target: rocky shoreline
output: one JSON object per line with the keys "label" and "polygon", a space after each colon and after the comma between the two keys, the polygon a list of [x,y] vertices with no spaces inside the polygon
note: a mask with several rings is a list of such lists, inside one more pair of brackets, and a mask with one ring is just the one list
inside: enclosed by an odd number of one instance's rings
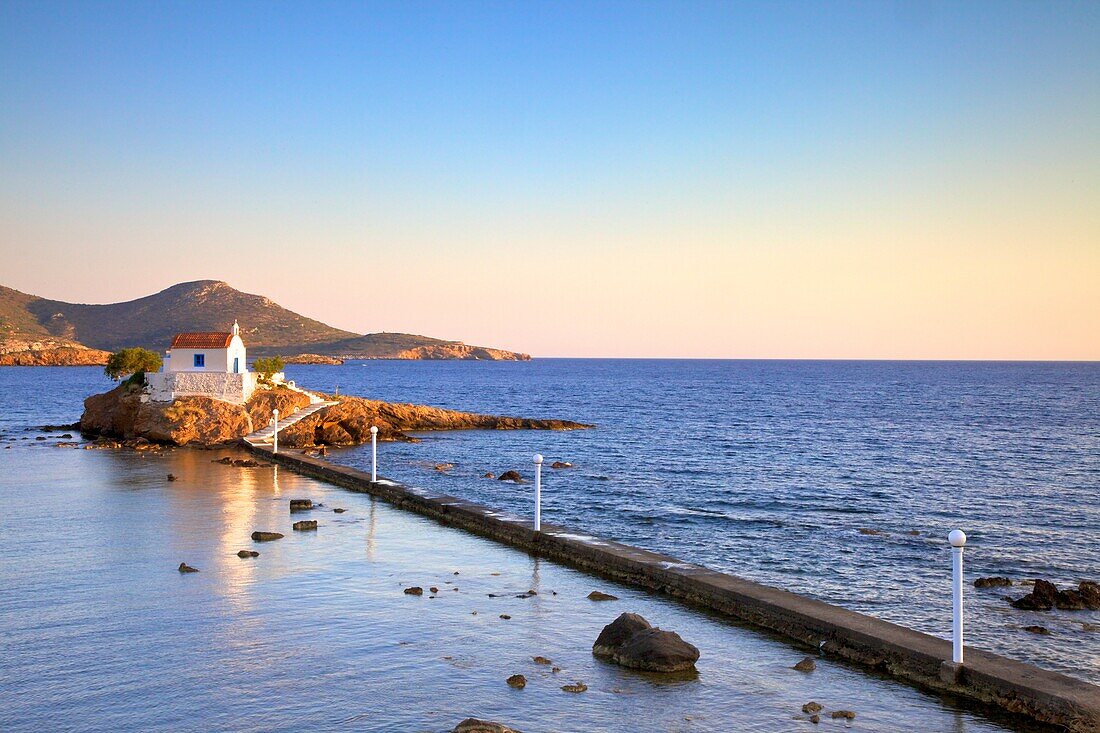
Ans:
{"label": "rocky shoreline", "polygon": [[110,356],[109,352],[91,348],[72,346],[65,346],[53,348],[29,349],[0,353],[0,366],[104,366]]}
{"label": "rocky shoreline", "polygon": [[[86,398],[79,426],[84,435],[123,440],[143,439],[155,444],[209,446],[235,442],[269,422],[275,408],[284,416],[311,404],[308,395],[283,387],[260,390],[243,406],[205,397],[180,397],[171,403],[149,402],[140,387],[124,384],[108,392]],[[338,403],[325,408],[279,432],[280,443],[289,447],[353,446],[368,442],[372,425],[379,427],[379,440],[416,442],[409,432],[476,429],[512,430],[517,429],[558,430],[586,429],[593,426],[564,420],[524,418],[479,414],[412,404],[390,403],[357,397],[340,396]]]}

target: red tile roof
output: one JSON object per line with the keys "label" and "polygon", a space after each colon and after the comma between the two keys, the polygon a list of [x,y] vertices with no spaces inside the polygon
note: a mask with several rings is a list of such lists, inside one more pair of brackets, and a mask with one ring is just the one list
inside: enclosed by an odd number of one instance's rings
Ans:
{"label": "red tile roof", "polygon": [[171,349],[181,348],[186,349],[211,349],[228,348],[233,336],[230,332],[189,332],[176,334],[171,343]]}

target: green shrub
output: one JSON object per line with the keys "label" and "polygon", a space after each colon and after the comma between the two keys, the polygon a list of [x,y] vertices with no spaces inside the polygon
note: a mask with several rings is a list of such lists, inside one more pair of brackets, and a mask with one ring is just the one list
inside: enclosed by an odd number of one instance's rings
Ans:
{"label": "green shrub", "polygon": [[159,371],[162,365],[162,359],[158,354],[143,348],[134,347],[121,350],[110,355],[104,370],[105,375],[116,381],[127,375],[134,375],[126,382],[129,384],[144,383],[144,373]]}
{"label": "green shrub", "polygon": [[282,358],[278,356],[266,357],[256,359],[253,364],[254,371],[258,372],[263,381],[269,381],[274,374],[283,370],[285,363]]}

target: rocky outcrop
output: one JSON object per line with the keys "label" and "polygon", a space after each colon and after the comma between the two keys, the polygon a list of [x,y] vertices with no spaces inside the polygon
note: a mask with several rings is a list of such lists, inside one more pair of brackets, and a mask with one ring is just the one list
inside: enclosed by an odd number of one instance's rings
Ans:
{"label": "rocky outcrop", "polygon": [[30,349],[5,353],[0,354],[0,366],[104,366],[110,356],[110,352],[78,346],[68,346],[66,347]]}
{"label": "rocky outcrop", "polygon": [[205,397],[182,397],[171,403],[142,402],[141,388],[124,384],[108,392],[85,399],[80,428],[82,433],[123,439],[144,438],[152,442],[180,445],[194,444],[213,445],[233,442],[252,431],[253,423],[245,407]]}
{"label": "rocky outcrop", "polygon": [[445,342],[441,343],[433,343],[399,351],[390,358],[405,360],[496,360],[527,361],[532,358],[527,354],[485,347],[472,346],[459,342]]}
{"label": "rocky outcrop", "polygon": [[[82,433],[126,440],[141,437],[154,442],[181,445],[215,445],[233,442],[267,424],[276,408],[284,417],[310,404],[308,395],[283,387],[258,390],[244,406],[204,397],[181,397],[170,403],[143,401],[142,388],[124,384],[108,392],[87,398],[80,424]],[[527,429],[572,430],[591,426],[562,420],[541,420],[477,414],[411,404],[389,403],[355,397],[341,397],[339,403],[324,409],[280,431],[280,443],[288,447],[310,447],[332,445],[356,445],[370,441],[370,426],[378,425],[380,440],[413,440],[405,431],[477,429]]]}
{"label": "rocky outcrop", "polygon": [[1011,602],[1015,608],[1023,610],[1037,610],[1048,611],[1056,608],[1062,610],[1100,610],[1100,584],[1087,581],[1080,583],[1077,589],[1059,590],[1053,583],[1037,578],[1032,592]]}
{"label": "rocky outcrop", "polygon": [[343,359],[331,356],[309,353],[304,353],[286,357],[282,357],[284,362],[288,364],[323,365],[341,365],[345,362]]}
{"label": "rocky outcrop", "polygon": [[686,642],[677,633],[653,627],[642,617],[636,614],[624,613],[602,631],[593,646],[593,654],[599,658],[630,668],[646,671],[671,673],[692,670],[700,655],[697,648]]}
{"label": "rocky outcrop", "polygon": [[310,447],[320,445],[357,445],[370,441],[370,426],[378,426],[380,440],[414,440],[406,433],[438,430],[493,429],[501,430],[520,429],[567,430],[588,428],[592,426],[563,420],[531,419],[470,413],[427,406],[401,403],[390,403],[362,398],[340,396],[339,403],[319,411],[280,432],[280,443],[290,447]]}

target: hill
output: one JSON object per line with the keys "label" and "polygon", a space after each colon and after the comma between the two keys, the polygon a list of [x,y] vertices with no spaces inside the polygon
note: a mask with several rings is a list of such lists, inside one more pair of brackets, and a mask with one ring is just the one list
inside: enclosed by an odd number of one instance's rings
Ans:
{"label": "hill", "polygon": [[360,335],[332,327],[289,310],[263,296],[241,292],[221,281],[205,280],[174,285],[158,293],[127,302],[99,305],[79,304],[41,298],[0,286],[0,355],[7,355],[10,363],[32,363],[36,360],[25,353],[87,348],[110,351],[131,346],[141,346],[159,352],[165,350],[175,332],[188,331],[228,331],[236,318],[250,353],[292,355],[301,352],[344,358],[529,360],[525,354],[414,335],[384,333]]}

